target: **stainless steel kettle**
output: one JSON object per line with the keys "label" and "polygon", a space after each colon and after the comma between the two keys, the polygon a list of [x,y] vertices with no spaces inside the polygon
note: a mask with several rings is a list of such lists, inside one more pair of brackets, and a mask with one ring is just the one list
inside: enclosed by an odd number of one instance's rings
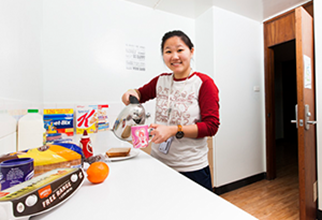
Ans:
{"label": "stainless steel kettle", "polygon": [[116,119],[116,120],[112,129],[113,133],[120,139],[126,141],[132,141],[131,131],[131,127],[133,126],[140,125],[144,125],[146,118],[150,117],[150,115],[148,112],[146,115],[144,107],[139,103],[138,99],[134,96],[130,96],[129,99],[130,100],[130,104],[125,107],[120,113]]}

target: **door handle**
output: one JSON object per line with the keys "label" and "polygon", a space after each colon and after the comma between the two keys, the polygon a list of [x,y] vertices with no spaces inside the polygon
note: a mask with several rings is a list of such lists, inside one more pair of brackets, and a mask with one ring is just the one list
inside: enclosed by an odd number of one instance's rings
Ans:
{"label": "door handle", "polygon": [[310,121],[310,119],[309,119],[311,115],[311,113],[309,111],[309,105],[305,105],[305,129],[308,130],[309,130],[309,127],[310,123],[312,125],[317,124],[317,121]]}
{"label": "door handle", "polygon": [[295,123],[296,124],[296,128],[298,128],[298,106],[296,103],[295,108],[295,117],[296,119],[295,120],[291,120],[291,123]]}

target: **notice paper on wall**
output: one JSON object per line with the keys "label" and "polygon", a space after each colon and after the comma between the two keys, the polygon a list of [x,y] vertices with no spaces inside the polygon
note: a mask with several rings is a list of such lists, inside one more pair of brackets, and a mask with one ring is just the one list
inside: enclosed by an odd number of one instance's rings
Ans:
{"label": "notice paper on wall", "polygon": [[145,47],[143,46],[134,45],[130,44],[126,44],[126,69],[131,70],[141,71],[145,71]]}
{"label": "notice paper on wall", "polygon": [[304,57],[304,88],[312,89],[312,75],[311,62],[311,58],[305,55],[303,55]]}

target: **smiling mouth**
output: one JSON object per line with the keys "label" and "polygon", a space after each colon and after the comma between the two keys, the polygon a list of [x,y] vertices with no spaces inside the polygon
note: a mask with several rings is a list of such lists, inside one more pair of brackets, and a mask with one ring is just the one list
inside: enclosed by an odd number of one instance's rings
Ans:
{"label": "smiling mouth", "polygon": [[173,65],[174,65],[174,66],[182,64],[182,62],[174,62],[170,64]]}

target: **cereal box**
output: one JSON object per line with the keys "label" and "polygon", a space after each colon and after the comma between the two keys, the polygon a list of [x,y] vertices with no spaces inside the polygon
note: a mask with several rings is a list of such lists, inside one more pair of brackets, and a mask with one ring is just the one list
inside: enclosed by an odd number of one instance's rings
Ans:
{"label": "cereal box", "polygon": [[73,125],[74,117],[74,110],[72,109],[44,109],[44,115],[43,113],[44,122],[44,126],[46,129],[46,142],[52,142],[56,140],[61,140],[65,138],[67,137],[65,136],[73,136],[74,134],[74,129]]}
{"label": "cereal box", "polygon": [[84,130],[87,130],[88,133],[97,133],[98,129],[98,120],[97,105],[78,105],[76,108],[76,133],[79,134],[83,134]]}
{"label": "cereal box", "polygon": [[97,111],[98,115],[98,131],[104,131],[109,129],[109,123],[107,111],[108,109],[108,105],[98,105]]}

